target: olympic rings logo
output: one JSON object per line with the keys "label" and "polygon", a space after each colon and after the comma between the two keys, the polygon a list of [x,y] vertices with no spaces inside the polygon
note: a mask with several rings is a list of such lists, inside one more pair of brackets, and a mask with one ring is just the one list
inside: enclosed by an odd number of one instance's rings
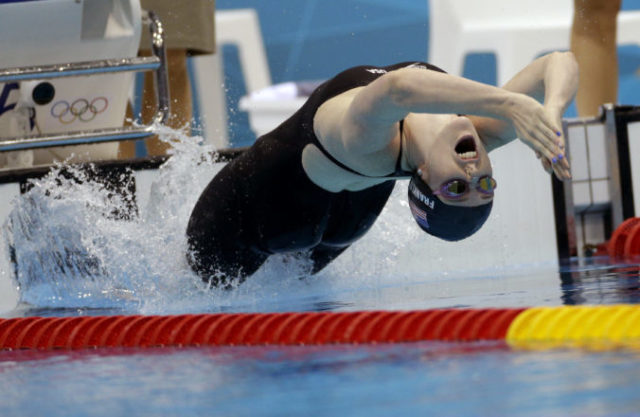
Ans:
{"label": "olympic rings logo", "polygon": [[84,122],[90,122],[99,114],[103,112],[107,109],[109,103],[106,97],[101,96],[95,98],[89,102],[86,98],[81,98],[77,99],[70,104],[65,100],[61,100],[55,103],[51,108],[50,112],[51,116],[58,119],[63,124],[69,124],[77,120]]}

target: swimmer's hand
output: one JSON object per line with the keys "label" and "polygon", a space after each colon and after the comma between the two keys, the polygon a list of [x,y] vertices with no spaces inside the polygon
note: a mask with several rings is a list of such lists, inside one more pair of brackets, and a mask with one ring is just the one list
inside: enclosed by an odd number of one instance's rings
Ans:
{"label": "swimmer's hand", "polygon": [[[558,143],[563,155],[563,160],[567,165],[550,162],[547,158],[543,158],[540,153],[536,152],[537,157],[540,159],[544,169],[550,174],[555,173],[557,178],[561,180],[571,178],[569,163],[568,159],[565,154],[565,139],[564,132],[561,132],[561,134],[558,138]],[[555,123],[555,125],[562,126],[562,115],[564,114],[565,108],[561,106],[549,104],[545,104],[544,108],[548,115]]]}
{"label": "swimmer's hand", "polygon": [[560,180],[571,178],[569,162],[564,154],[564,139],[561,129],[561,113],[552,107],[546,108],[529,96],[522,94],[514,94],[513,101],[508,104],[508,114],[519,139],[532,149],[542,161],[543,166],[547,172],[553,171]]}

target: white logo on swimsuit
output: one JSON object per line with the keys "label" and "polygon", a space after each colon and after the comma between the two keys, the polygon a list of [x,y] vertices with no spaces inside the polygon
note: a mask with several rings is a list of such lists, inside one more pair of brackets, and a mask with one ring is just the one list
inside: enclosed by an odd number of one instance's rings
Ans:
{"label": "white logo on swimsuit", "polygon": [[366,71],[367,71],[374,74],[383,74],[387,73],[387,71],[383,69],[374,68],[366,69]]}
{"label": "white logo on swimsuit", "polygon": [[431,209],[434,209],[435,205],[435,202],[420,192],[414,184],[410,184],[410,190],[413,195]]}
{"label": "white logo on swimsuit", "polygon": [[425,69],[425,70],[428,69],[425,65],[419,63],[415,63],[406,67],[406,68],[410,68]]}

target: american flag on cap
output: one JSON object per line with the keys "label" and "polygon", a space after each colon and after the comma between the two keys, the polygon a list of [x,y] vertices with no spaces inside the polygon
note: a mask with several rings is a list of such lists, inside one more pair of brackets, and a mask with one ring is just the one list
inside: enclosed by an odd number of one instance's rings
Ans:
{"label": "american flag on cap", "polygon": [[430,227],[427,220],[426,212],[421,209],[415,205],[412,201],[409,201],[409,203],[410,209],[413,215],[416,220],[421,226],[425,228],[429,228]]}

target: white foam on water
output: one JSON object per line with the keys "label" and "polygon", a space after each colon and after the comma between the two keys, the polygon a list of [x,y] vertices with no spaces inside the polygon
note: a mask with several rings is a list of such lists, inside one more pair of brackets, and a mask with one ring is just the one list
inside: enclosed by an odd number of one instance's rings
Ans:
{"label": "white foam on water", "polygon": [[[172,156],[159,170],[159,174],[151,187],[145,204],[138,207],[139,215],[130,220],[113,218],[114,211],[125,209],[131,196],[111,196],[108,190],[76,168],[65,168],[81,181],[61,178],[58,174],[64,167],[58,166],[45,178],[33,182],[33,188],[13,202],[14,208],[2,231],[8,247],[12,247],[18,265],[16,278],[22,302],[33,307],[46,308],[110,308],[145,314],[214,311],[261,311],[294,310],[298,306],[322,305],[326,300],[350,298],[343,294],[365,290],[374,292],[389,286],[408,285],[469,275],[468,266],[457,265],[450,255],[452,246],[438,246],[416,226],[410,214],[406,198],[407,181],[398,182],[390,200],[370,232],[316,276],[309,276],[309,262],[289,256],[274,256],[255,274],[233,290],[209,288],[191,271],[186,261],[187,246],[185,232],[191,211],[206,184],[222,166],[211,158],[212,148],[199,137],[192,137],[164,126],[157,126],[160,138],[173,144]],[[482,251],[474,250],[472,241],[460,249],[466,259],[483,256]],[[495,268],[489,271],[472,271],[479,276],[497,273]],[[509,257],[509,250],[497,245],[500,256]]]}

